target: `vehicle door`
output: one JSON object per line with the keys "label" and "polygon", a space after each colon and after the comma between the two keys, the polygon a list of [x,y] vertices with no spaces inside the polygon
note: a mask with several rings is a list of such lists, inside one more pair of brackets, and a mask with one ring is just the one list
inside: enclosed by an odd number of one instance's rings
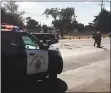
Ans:
{"label": "vehicle door", "polygon": [[14,32],[4,31],[6,32],[2,32],[2,55],[3,53],[2,58],[2,62],[3,72],[5,76],[7,79],[7,80],[11,81],[13,81],[11,80],[16,81],[20,78],[22,78],[22,76],[24,76],[26,65],[26,57],[27,59],[26,53],[23,47],[19,47],[19,45],[23,45],[22,39],[20,37],[18,32]]}
{"label": "vehicle door", "polygon": [[40,43],[36,38],[31,35],[27,33],[28,34],[23,34],[21,35],[24,43],[25,45],[25,50],[27,54],[27,72],[28,76],[30,74],[36,74],[42,72],[47,72],[48,68],[48,51],[43,49],[41,49],[40,44]]}

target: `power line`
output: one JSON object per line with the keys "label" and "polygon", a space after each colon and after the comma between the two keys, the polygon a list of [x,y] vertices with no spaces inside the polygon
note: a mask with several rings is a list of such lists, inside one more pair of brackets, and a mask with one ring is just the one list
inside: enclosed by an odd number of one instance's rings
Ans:
{"label": "power line", "polygon": [[25,12],[25,14],[35,15],[42,16],[44,15],[36,13],[34,14]]}
{"label": "power line", "polygon": [[110,2],[110,14],[111,12],[111,0]]}
{"label": "power line", "polygon": [[[26,14],[35,15],[40,16],[44,16],[41,14],[36,13],[34,14],[26,12],[24,13]],[[22,9],[22,7],[20,6],[18,7]]]}

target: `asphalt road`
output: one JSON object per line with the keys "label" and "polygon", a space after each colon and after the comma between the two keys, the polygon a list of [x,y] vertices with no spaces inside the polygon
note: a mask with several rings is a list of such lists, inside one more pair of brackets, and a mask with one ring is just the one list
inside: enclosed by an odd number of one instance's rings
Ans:
{"label": "asphalt road", "polygon": [[[69,39],[64,40],[60,40],[58,44],[54,44],[58,46],[65,44],[75,44],[81,46],[93,46],[94,42],[94,40],[90,38],[91,39],[73,39],[69,40]],[[102,38],[102,44],[100,45],[110,44],[110,39],[108,38]]]}
{"label": "asphalt road", "polygon": [[109,59],[110,51],[108,51],[110,50],[106,51],[102,50],[104,51],[99,51],[92,53],[83,55],[75,56],[71,56],[67,58],[64,58],[64,70],[63,71],[71,70],[81,67],[91,64],[97,62],[104,60]]}
{"label": "asphalt road", "polygon": [[[109,51],[110,46],[110,42],[109,38],[107,38],[102,40],[102,46],[104,46],[105,47],[98,49],[100,48],[93,47],[93,42],[95,42],[91,39],[87,39],[81,40],[83,39],[73,40],[59,40],[61,41],[57,44],[54,45],[58,47],[59,48],[60,48],[61,53],[63,57],[64,63],[64,67],[63,72],[70,70],[74,70],[74,69],[88,65],[94,63],[104,60],[109,59],[110,57],[110,49]],[[53,81],[49,79],[50,80],[44,80],[43,82],[27,84],[24,85],[22,84],[15,88],[14,86],[9,88],[8,89],[6,93],[9,93],[9,91],[12,93],[12,89],[13,91],[13,93],[65,93],[69,86],[67,84],[65,80],[61,79],[58,78],[57,80]]]}
{"label": "asphalt road", "polygon": [[[81,40],[83,39],[73,40],[61,40],[60,43],[57,44],[58,47],[59,45],[60,51],[64,51],[62,52],[61,52],[63,56],[64,63],[64,67],[63,72],[66,71],[75,69],[81,67],[97,62],[105,60],[110,59],[110,40],[109,38],[105,38],[103,39],[102,40],[102,44],[100,45],[104,46],[102,48],[98,48],[93,46],[94,41],[91,39],[85,39]],[[87,53],[82,53],[83,51],[87,51]],[[78,55],[73,55],[77,53],[78,53]],[[64,46],[65,45],[67,46]],[[74,47],[75,46],[77,47]]]}

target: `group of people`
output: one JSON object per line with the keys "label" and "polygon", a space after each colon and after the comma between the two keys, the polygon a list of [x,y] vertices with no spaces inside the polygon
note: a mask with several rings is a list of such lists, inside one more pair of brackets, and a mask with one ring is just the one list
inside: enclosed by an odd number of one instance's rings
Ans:
{"label": "group of people", "polygon": [[97,43],[97,47],[101,48],[101,43],[102,33],[99,31],[95,30],[92,35],[94,40],[94,45],[95,47]]}

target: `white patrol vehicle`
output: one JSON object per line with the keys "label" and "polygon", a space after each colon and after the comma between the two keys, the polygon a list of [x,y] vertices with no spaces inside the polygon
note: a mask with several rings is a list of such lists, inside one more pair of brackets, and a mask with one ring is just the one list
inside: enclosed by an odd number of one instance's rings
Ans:
{"label": "white patrol vehicle", "polygon": [[18,32],[14,30],[6,29],[1,29],[1,60],[2,74],[3,80],[1,80],[2,82],[3,88],[5,91],[6,86],[10,87],[10,84],[26,83],[31,82],[35,82],[40,79],[46,78],[47,76],[52,79],[56,79],[57,78],[57,74],[59,74],[62,72],[63,68],[63,60],[60,51],[56,49],[50,49],[49,46],[45,46],[36,38],[30,34],[26,32]]}

